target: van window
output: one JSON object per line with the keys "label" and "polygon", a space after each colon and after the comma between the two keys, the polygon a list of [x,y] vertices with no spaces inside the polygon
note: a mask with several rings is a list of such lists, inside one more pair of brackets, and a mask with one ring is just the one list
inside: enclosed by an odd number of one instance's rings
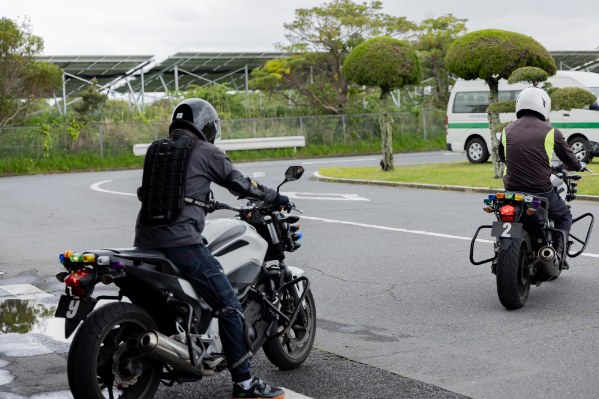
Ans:
{"label": "van window", "polygon": [[[581,108],[581,109],[588,110],[599,111],[599,105],[598,103],[599,101],[595,101],[594,103]],[[599,100],[599,88],[590,88],[590,89],[598,98]]]}
{"label": "van window", "polygon": [[[480,91],[478,92],[461,92],[456,94],[453,106],[453,113],[485,113],[489,103],[488,98],[491,92],[487,91],[484,92]],[[522,90],[515,90],[511,91],[499,91],[499,101],[515,100],[521,91]]]}

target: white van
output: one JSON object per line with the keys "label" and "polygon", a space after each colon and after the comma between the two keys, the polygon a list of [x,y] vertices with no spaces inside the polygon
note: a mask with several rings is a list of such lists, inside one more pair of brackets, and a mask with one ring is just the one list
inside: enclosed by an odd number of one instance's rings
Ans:
{"label": "white van", "polygon": [[[488,161],[491,146],[490,137],[490,131],[486,111],[488,104],[489,89],[485,81],[479,79],[468,81],[459,79],[453,89],[449,100],[447,113],[446,136],[447,150],[455,152],[465,152],[469,161],[473,163],[483,163]],[[574,109],[570,111],[554,111],[550,113],[550,123],[563,133],[569,145],[575,150],[581,149],[584,142],[588,140],[599,141],[599,104],[595,103],[582,109]],[[580,87],[592,91],[599,97],[599,74],[590,72],[568,71],[558,71],[556,75],[547,79],[553,86],[558,88],[573,87]],[[502,79],[499,83],[499,101],[510,100],[515,100],[521,91],[531,85],[519,84],[510,85]],[[516,120],[516,113],[500,114],[500,120],[504,122]],[[582,152],[576,156],[586,161],[586,154]]]}

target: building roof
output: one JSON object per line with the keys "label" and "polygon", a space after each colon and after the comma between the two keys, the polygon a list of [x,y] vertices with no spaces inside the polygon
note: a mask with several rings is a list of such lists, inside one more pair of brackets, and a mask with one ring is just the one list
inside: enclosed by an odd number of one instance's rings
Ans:
{"label": "building roof", "polygon": [[[226,84],[230,87],[237,89],[245,88],[245,67],[250,72],[254,69],[263,65],[266,60],[284,57],[283,53],[267,52],[240,52],[236,53],[228,52],[180,52],[157,64],[144,74],[144,92],[160,92],[176,90],[176,71],[178,76],[178,88],[182,89],[191,84],[200,86],[213,83]],[[134,91],[141,92],[141,80],[138,79],[131,83]],[[119,91],[126,92],[129,88],[121,87]]]}
{"label": "building roof", "polygon": [[[100,55],[70,56],[66,56],[41,56],[37,57],[38,60],[52,62],[65,71],[66,92],[67,96],[77,92],[87,87],[90,81],[95,77],[101,87],[109,87],[114,85],[120,81],[125,77],[132,75],[154,60],[152,55]],[[55,93],[57,97],[62,97],[62,88],[59,92]]]}

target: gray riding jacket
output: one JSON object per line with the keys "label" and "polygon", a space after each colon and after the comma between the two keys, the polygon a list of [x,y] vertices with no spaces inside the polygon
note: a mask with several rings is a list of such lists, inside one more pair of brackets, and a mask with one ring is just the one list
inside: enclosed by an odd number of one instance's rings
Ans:
{"label": "gray riding jacket", "polygon": [[[140,215],[136,221],[134,247],[171,248],[206,243],[202,235],[205,224],[206,211],[198,206],[185,204],[180,217],[173,223],[168,225],[148,226],[140,222]],[[223,151],[211,143],[200,140],[198,144],[193,151],[188,164],[185,196],[204,200],[209,192],[211,183],[227,188],[227,179],[232,174],[242,174],[235,169],[230,160]],[[179,129],[172,131],[171,138],[176,139],[198,139],[192,133]],[[266,196],[263,200],[271,202],[276,200],[277,194],[276,190],[264,187]]]}

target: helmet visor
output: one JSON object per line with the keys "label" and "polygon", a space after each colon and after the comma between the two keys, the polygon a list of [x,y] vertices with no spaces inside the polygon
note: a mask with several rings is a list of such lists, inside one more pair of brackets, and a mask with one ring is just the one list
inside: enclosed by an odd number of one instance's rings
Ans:
{"label": "helmet visor", "polygon": [[222,138],[221,125],[221,121],[218,119],[217,118],[214,122],[216,128],[216,132],[214,141],[220,141]]}

